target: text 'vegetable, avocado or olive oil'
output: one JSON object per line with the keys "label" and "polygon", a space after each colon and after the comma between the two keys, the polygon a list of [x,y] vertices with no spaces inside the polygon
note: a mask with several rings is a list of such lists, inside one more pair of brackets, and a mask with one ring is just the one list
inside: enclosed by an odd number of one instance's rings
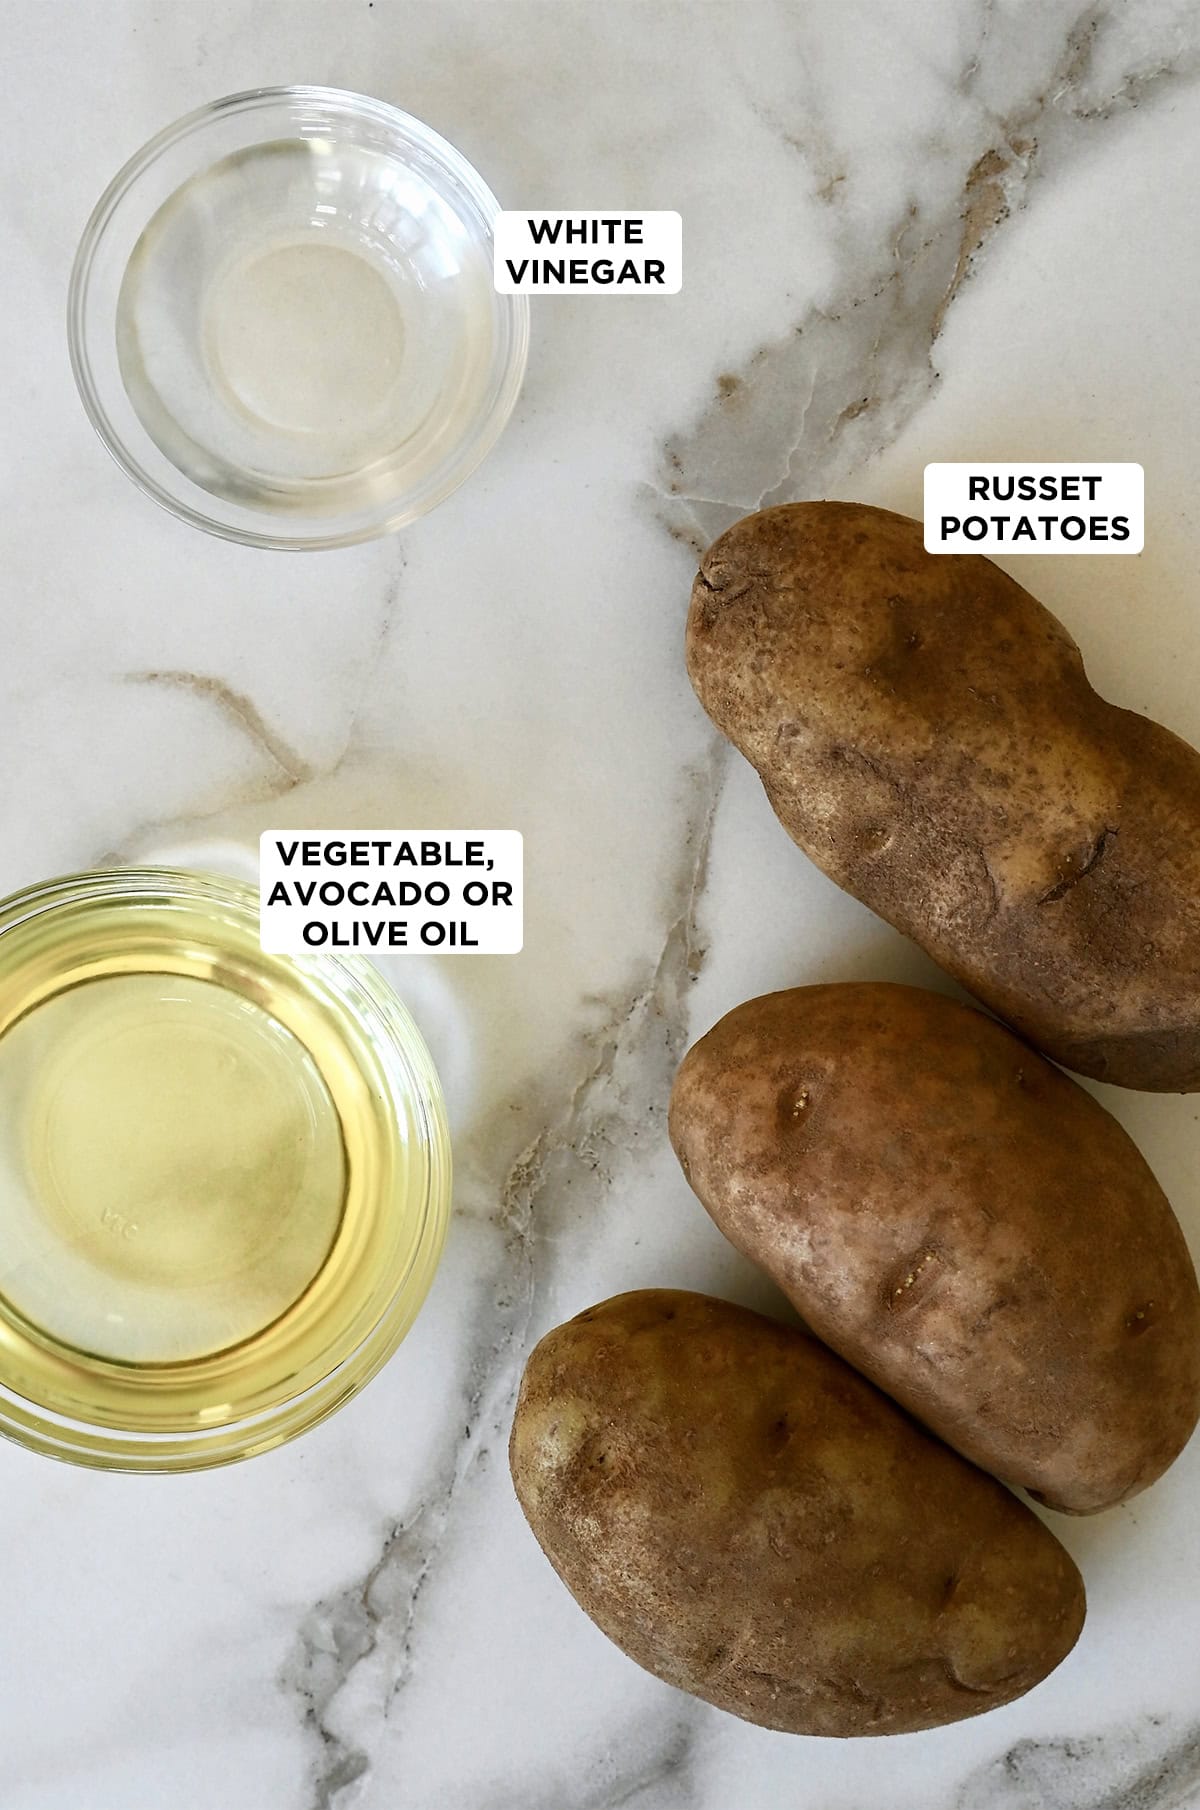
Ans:
{"label": "text 'vegetable, avocado or olive oil'", "polygon": [[[432,1272],[445,1214],[444,1134],[433,1073],[396,1056],[394,1032],[412,1028],[372,971],[353,963],[266,957],[258,946],[254,896],[224,882],[145,872],[125,897],[96,875],[97,891],[22,916],[18,900],[0,925],[0,1427],[46,1449],[83,1444],[60,1455],[149,1466],[219,1462],[275,1442],[335,1406],[379,1366],[409,1322]],[[78,1425],[104,1430],[96,1456]],[[47,1416],[73,1422],[73,1433],[47,1432]]]}

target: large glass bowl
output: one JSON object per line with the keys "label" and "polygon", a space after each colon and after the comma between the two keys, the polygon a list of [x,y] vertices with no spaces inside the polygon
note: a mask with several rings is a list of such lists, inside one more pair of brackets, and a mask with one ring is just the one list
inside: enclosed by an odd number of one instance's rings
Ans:
{"label": "large glass bowl", "polygon": [[193,112],[153,137],[109,183],[84,231],[71,278],[68,313],[71,361],[85,409],[112,456],[149,496],[195,526],[242,543],[287,550],[344,546],[399,528],[449,496],[492,448],[515,404],[527,359],[528,300],[496,294],[491,276],[496,199],[477,172],[451,145],[419,121],[376,99],[323,87],[286,87],[236,94]]}

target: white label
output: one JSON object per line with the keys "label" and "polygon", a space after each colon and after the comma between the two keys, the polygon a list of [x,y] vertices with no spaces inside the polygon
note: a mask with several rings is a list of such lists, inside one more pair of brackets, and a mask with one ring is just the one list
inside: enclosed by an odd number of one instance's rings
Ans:
{"label": "white label", "polygon": [[618,210],[543,211],[503,211],[495,224],[494,287],[500,294],[672,295],[682,288],[682,216],[676,211],[631,212]]}
{"label": "white label", "polygon": [[423,831],[365,832],[268,831],[260,837],[261,943],[266,953],[293,954],[322,951],[508,954],[521,952],[523,940],[523,837],[516,831]]}
{"label": "white label", "polygon": [[931,553],[1137,554],[1144,545],[1144,472],[1138,463],[942,463],[926,464],[924,484],[924,546]]}

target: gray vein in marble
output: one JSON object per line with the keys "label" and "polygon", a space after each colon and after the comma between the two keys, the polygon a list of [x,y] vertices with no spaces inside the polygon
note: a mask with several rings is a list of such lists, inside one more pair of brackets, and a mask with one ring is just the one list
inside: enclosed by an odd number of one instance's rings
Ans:
{"label": "gray vein in marble", "polygon": [[390,1608],[397,1624],[390,1632],[404,1668],[398,1682],[407,1676],[411,1627],[426,1574],[443,1538],[454,1476],[440,1481],[434,1502],[419,1509],[408,1522],[398,1522],[389,1529],[377,1560],[360,1582],[316,1606],[304,1619],[295,1649],[281,1675],[282,1686],[302,1704],[304,1725],[320,1737],[323,1749],[314,1777],[313,1810],[330,1810],[340,1795],[366,1773],[369,1763],[365,1750],[340,1738],[326,1725],[326,1714],[353,1669],[378,1650],[381,1625]]}
{"label": "gray vein in marble", "polygon": [[653,1735],[648,1739],[638,1727],[622,1730],[621,1752],[633,1749],[639,1756],[634,1764],[625,1766],[615,1779],[594,1777],[603,1768],[583,1752],[576,1756],[580,1784],[567,1805],[558,1782],[539,1788],[526,1782],[516,1789],[505,1789],[501,1795],[489,1795],[477,1804],[474,1810],[652,1810],[685,1810],[694,1801],[691,1784],[696,1742],[696,1715],[686,1713],[663,1727],[659,1718],[649,1725]]}
{"label": "gray vein in marble", "polygon": [[1140,1725],[1077,1739],[1023,1740],[967,1777],[955,1800],[955,1810],[1194,1810],[1200,1799],[1200,1726],[1178,1735],[1158,1717],[1149,1717]]}
{"label": "gray vein in marble", "polygon": [[[939,381],[932,353],[950,307],[1008,216],[1026,204],[1029,182],[1048,161],[1065,157],[1085,126],[1116,115],[1141,101],[1166,80],[1184,80],[1200,68],[1200,45],[1176,47],[1097,93],[1094,78],[1098,49],[1120,15],[1092,6],[1068,29],[1057,65],[1026,101],[990,123],[991,141],[973,151],[959,194],[933,215],[912,205],[895,224],[885,260],[865,258],[845,230],[840,260],[854,274],[824,308],[812,308],[782,337],[759,348],[741,370],[722,375],[716,398],[693,427],[668,443],[660,485],[661,519],[677,539],[704,545],[748,510],[798,498],[828,495],[892,443]],[[975,87],[993,44],[992,7],[988,7],[977,44],[957,84],[965,95]]]}
{"label": "gray vein in marble", "polygon": [[397,568],[386,584],[374,633],[364,653],[362,678],[358,693],[350,711],[341,752],[328,770],[330,776],[337,773],[351,758],[356,748],[361,720],[369,702],[397,625],[397,608],[406,561],[401,550]]}
{"label": "gray vein in marble", "polygon": [[745,104],[798,158],[811,179],[813,196],[827,206],[832,204],[847,174],[838,146],[823,120],[818,95],[809,85],[795,108],[795,119],[785,119],[773,108],[756,99],[750,84],[744,80],[740,84]]}
{"label": "gray vein in marble", "polygon": [[979,39],[960,80],[960,88],[967,89],[972,84],[980,69],[984,52],[991,34],[995,15],[996,0],[984,0],[981,13]]}
{"label": "gray vein in marble", "polygon": [[311,1810],[332,1810],[341,1794],[368,1770],[369,1755],[337,1734],[330,1714],[347,1682],[363,1662],[377,1660],[386,1678],[385,1714],[411,1675],[415,1627],[420,1597],[445,1541],[453,1505],[466,1479],[487,1453],[486,1432],[498,1430],[499,1416],[493,1397],[497,1386],[508,1389],[511,1365],[505,1363],[527,1321],[532,1295],[531,1218],[551,1137],[546,1133],[515,1161],[506,1180],[497,1217],[504,1250],[492,1287],[490,1314],[483,1303],[471,1322],[482,1327],[471,1358],[464,1413],[465,1435],[449,1439],[417,1509],[388,1527],[379,1555],[364,1577],[316,1605],[303,1620],[294,1649],[281,1674],[279,1683],[300,1704],[303,1722],[322,1742],[312,1777]]}
{"label": "gray vein in marble", "polygon": [[1200,24],[1193,14],[1189,21],[1193,40],[1190,44],[1179,32],[1171,55],[1150,55],[1105,87],[1103,73],[1096,68],[1099,51],[1106,47],[1104,27],[1110,30],[1136,18],[1136,10],[1100,6],[1085,12],[1069,35],[1067,49],[1050,101],[1079,121],[1105,120],[1136,107],[1165,81],[1182,82],[1191,79],[1200,67]]}
{"label": "gray vein in marble", "polygon": [[[369,1768],[369,1754],[337,1733],[338,1696],[366,1664],[378,1667],[385,1715],[390,1715],[411,1673],[420,1599],[447,1540],[453,1507],[465,1485],[496,1448],[504,1449],[536,1300],[539,1246],[559,1213],[602,1198],[620,1164],[632,1156],[647,1106],[664,1117],[671,1082],[686,1043],[688,991],[704,959],[696,925],[725,750],[714,737],[708,759],[692,771],[682,859],[671,899],[669,927],[651,971],[612,1007],[607,1027],[586,1043],[581,1071],[546,1126],[511,1164],[491,1218],[501,1233],[502,1253],[472,1323],[478,1328],[469,1363],[464,1436],[449,1439],[414,1513],[387,1529],[380,1554],[364,1577],[321,1602],[306,1616],[279,1682],[297,1703],[303,1723],[321,1742],[312,1773],[311,1810],[333,1810],[344,1790],[358,1783]],[[655,1760],[656,1778],[679,1772],[685,1762],[674,1746]],[[496,1130],[490,1123],[462,1154],[467,1175],[476,1151],[489,1149]],[[650,1773],[608,1802],[636,1804]]]}
{"label": "gray vein in marble", "polygon": [[268,804],[313,781],[335,777],[355,757],[360,739],[360,726],[398,621],[396,609],[405,561],[401,555],[399,567],[385,587],[375,628],[361,658],[362,674],[348,714],[342,745],[335,758],[320,764],[309,761],[270,725],[251,697],[216,676],[179,669],[153,669],[122,674],[124,683],[172,688],[210,701],[226,722],[252,745],[266,770],[247,783],[224,793],[218,806],[187,818],[169,817],[144,820],[133,829],[118,848],[108,848],[93,858],[93,865],[110,866],[128,859],[128,853],[163,841],[203,837],[235,805]]}
{"label": "gray vein in marble", "polygon": [[[691,1798],[690,1777],[694,1754],[695,1728],[691,1721],[680,1721],[669,1733],[655,1758],[630,1781],[619,1787],[616,1795],[607,1794],[594,1800],[594,1810],[637,1810],[638,1806],[648,1804],[652,1793],[654,1810],[685,1810]],[[589,1801],[585,1810],[593,1810],[593,1803]]]}
{"label": "gray vein in marble", "polygon": [[220,677],[180,670],[151,670],[124,674],[127,683],[161,686],[185,691],[211,702],[222,716],[241,731],[288,782],[284,790],[306,783],[315,777],[316,770],[272,728],[249,696],[235,689]]}

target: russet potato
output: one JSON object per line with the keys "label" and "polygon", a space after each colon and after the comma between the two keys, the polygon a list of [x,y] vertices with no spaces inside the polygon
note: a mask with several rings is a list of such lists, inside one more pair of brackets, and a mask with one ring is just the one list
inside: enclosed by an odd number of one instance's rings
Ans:
{"label": "russet potato", "polygon": [[1167,729],[1101,698],[1089,685],[1079,650],[1061,623],[986,557],[927,555],[920,522],[859,503],[811,502],[768,508],[733,525],[706,553],[692,592],[686,657],[693,684],[712,720],[755,766],[780,821],[795,841],[835,881],[913,939],[970,991],[1051,1057],[1082,1073],[1127,1087],[1175,1092],[1200,1089],[1200,755]]}
{"label": "russet potato", "polygon": [[1008,1491],[928,1435],[853,1370],[809,1336],[727,1303],[690,1293],[651,1289],[609,1300],[548,1333],[528,1359],[509,1447],[514,1486],[535,1536],[579,1605],[627,1654],[660,1678],[735,1714],[775,1729],[824,1736],[878,1735],[924,1729],[974,1715],[1019,1696],[1043,1679],[1069,1652],[1083,1624],[1085,1591],[1075,1565],[1047,1528]]}
{"label": "russet potato", "polygon": [[669,1122],[671,1139],[694,1191],[730,1241],[775,1279],[817,1335],[965,1456],[1058,1509],[1086,1514],[1121,1502],[1157,1479],[1186,1443],[1200,1415],[1200,1292],[1183,1234],[1155,1178],[1128,1135],[1089,1093],[985,1014],[921,989],[871,982],[802,987],[751,1000],[726,1015],[685,1057],[673,1087]]}

